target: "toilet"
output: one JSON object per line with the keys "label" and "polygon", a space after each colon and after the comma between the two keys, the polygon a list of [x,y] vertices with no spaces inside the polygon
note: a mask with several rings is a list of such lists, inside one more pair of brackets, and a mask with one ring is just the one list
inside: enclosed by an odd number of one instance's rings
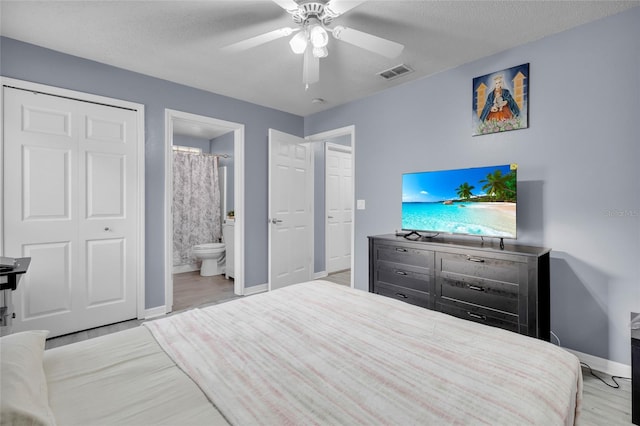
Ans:
{"label": "toilet", "polygon": [[200,276],[211,276],[223,274],[225,269],[225,243],[209,243],[205,244],[195,245],[192,249],[192,254],[197,260],[202,261],[200,272]]}

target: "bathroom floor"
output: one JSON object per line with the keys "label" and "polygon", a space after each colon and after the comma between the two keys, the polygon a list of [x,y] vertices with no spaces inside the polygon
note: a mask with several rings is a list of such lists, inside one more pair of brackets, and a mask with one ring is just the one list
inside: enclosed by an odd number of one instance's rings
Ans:
{"label": "bathroom floor", "polygon": [[173,312],[178,311],[238,297],[233,293],[234,283],[233,279],[226,279],[224,275],[220,275],[205,277],[200,276],[199,271],[173,274],[174,289]]}

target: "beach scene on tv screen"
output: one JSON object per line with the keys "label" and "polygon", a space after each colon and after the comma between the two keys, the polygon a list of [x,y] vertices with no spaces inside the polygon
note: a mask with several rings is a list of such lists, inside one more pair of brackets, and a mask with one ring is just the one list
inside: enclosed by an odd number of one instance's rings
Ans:
{"label": "beach scene on tv screen", "polygon": [[516,202],[517,198],[516,173],[516,165],[508,165],[404,174],[402,182],[402,229],[433,232],[511,238],[516,238]]}

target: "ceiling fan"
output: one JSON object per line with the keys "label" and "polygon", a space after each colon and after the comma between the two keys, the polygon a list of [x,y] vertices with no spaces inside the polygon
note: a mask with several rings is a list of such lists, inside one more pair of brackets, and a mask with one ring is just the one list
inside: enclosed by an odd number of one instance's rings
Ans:
{"label": "ceiling fan", "polygon": [[328,56],[327,46],[329,41],[328,33],[332,34],[334,38],[389,58],[397,57],[405,49],[403,45],[368,33],[338,25],[333,27],[329,27],[333,20],[348,11],[366,1],[338,0],[272,0],[290,14],[297,27],[283,27],[227,46],[223,49],[230,51],[243,51],[283,37],[289,36],[295,33],[289,43],[291,48],[294,53],[303,55],[303,81],[305,88],[319,80],[319,59]]}

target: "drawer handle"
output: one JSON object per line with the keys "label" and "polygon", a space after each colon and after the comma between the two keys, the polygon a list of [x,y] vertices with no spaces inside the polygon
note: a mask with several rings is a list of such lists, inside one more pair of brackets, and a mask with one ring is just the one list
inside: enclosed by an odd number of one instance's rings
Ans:
{"label": "drawer handle", "polygon": [[398,296],[402,298],[407,299],[405,298],[409,297],[404,294],[400,293],[396,293],[396,296]]}
{"label": "drawer handle", "polygon": [[472,290],[483,292],[485,291],[485,289],[484,287],[468,284],[467,287]]}
{"label": "drawer handle", "polygon": [[485,261],[484,259],[472,257],[468,256],[467,259],[469,261],[479,263],[484,263]]}
{"label": "drawer handle", "polygon": [[481,321],[486,321],[486,316],[484,315],[478,314],[471,312],[467,312],[468,315],[473,318],[483,320]]}
{"label": "drawer handle", "polygon": [[395,249],[397,252],[401,252],[405,253],[409,251],[405,248],[400,248],[396,247]]}
{"label": "drawer handle", "polygon": [[406,276],[407,274],[406,272],[398,270],[396,270],[395,273],[402,276]]}

